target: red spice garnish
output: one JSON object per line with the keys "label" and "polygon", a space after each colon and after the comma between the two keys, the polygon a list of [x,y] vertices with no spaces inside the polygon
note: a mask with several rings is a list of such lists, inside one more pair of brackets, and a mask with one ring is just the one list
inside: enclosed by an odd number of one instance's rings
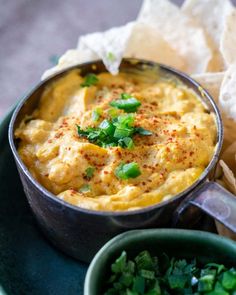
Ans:
{"label": "red spice garnish", "polygon": [[70,193],[72,196],[78,193],[77,192],[77,191],[73,189],[72,190],[71,188]]}

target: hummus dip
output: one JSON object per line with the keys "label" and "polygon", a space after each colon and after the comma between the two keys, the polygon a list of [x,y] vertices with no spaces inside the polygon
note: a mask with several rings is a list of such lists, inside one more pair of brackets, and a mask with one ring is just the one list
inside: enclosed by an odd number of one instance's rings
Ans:
{"label": "hummus dip", "polygon": [[15,137],[20,140],[18,151],[21,158],[35,179],[51,192],[67,202],[80,207],[95,210],[114,211],[133,210],[156,204],[172,197],[186,189],[196,181],[209,163],[215,151],[216,137],[216,125],[214,115],[208,111],[195,93],[181,82],[167,77],[160,77],[153,81],[142,79],[139,75],[124,73],[114,76],[108,73],[102,73],[98,75],[91,74],[86,77],[81,76],[79,70],[73,70],[47,87],[43,93],[37,109],[23,120],[15,132]]}

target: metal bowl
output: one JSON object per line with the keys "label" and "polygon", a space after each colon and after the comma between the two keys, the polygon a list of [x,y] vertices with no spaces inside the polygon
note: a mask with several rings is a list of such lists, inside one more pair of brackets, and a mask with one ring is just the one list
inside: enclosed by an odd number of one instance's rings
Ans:
{"label": "metal bowl", "polygon": [[15,110],[10,123],[9,130],[9,141],[29,204],[42,230],[48,238],[54,245],[75,258],[88,262],[92,259],[95,254],[104,243],[117,234],[130,229],[160,227],[169,225],[174,211],[183,199],[191,193],[196,191],[206,180],[211,172],[213,171],[218,159],[222,145],[223,137],[223,129],[221,117],[218,109],[215,103],[209,94],[196,82],[188,76],[172,68],[152,62],[134,59],[123,59],[120,67],[120,71],[134,71],[142,75],[151,72],[153,76],[160,75],[169,75],[180,80],[198,94],[202,101],[215,116],[217,129],[216,147],[215,152],[208,166],[195,183],[179,194],[168,200],[155,205],[132,211],[118,212],[93,211],[74,206],[60,199],[46,189],[38,182],[33,177],[22,161],[17,151],[17,143],[14,138],[14,132],[20,122],[27,114],[31,114],[38,104],[42,93],[48,85],[66,74],[71,70],[77,68],[81,70],[81,76],[92,72],[98,73],[107,71],[101,61],[90,62],[72,67],[57,74],[38,84],[19,104]]}

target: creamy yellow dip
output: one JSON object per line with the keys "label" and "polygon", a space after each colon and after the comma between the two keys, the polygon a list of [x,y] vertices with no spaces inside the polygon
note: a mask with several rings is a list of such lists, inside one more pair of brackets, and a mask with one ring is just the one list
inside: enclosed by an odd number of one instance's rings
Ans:
{"label": "creamy yellow dip", "polygon": [[[43,186],[63,200],[80,207],[96,210],[117,211],[137,209],[158,203],[168,199],[183,191],[195,182],[199,177],[212,158],[215,149],[216,135],[216,127],[214,115],[208,112],[206,108],[194,92],[181,83],[170,79],[160,78],[154,83],[133,74],[120,73],[117,77],[107,73],[102,73],[97,76],[99,80],[96,85],[88,87],[80,87],[84,80],[76,69],[49,86],[43,93],[38,108],[33,112],[31,120],[25,118],[15,132],[15,137],[20,139],[18,151],[23,161],[31,173]],[[85,138],[78,136],[76,124],[84,128],[90,126],[96,127],[106,118],[110,118],[112,108],[109,103],[121,95],[121,93],[129,93],[140,101],[141,105],[135,114],[135,126],[140,126],[152,132],[150,136],[134,135],[134,146],[133,150],[119,147],[101,147],[90,142]],[[132,162],[138,163],[141,173],[138,177],[125,180],[118,178],[114,172],[121,162],[127,163]],[[94,121],[92,114],[98,107],[102,112],[98,121]],[[85,172],[88,167],[93,167],[94,171],[93,177],[88,179]],[[89,185],[89,191],[80,190],[85,185]],[[117,114],[123,114],[124,110],[116,110]]]}

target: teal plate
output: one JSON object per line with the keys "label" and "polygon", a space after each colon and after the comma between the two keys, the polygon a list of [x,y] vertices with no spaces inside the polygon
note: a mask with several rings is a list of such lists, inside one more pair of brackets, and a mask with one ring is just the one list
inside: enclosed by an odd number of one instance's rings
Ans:
{"label": "teal plate", "polygon": [[10,112],[0,124],[0,295],[70,295],[79,295],[83,294],[83,287],[87,266],[65,255],[53,247],[43,236],[37,226],[25,197],[11,151],[8,142],[8,127],[12,112]]}

